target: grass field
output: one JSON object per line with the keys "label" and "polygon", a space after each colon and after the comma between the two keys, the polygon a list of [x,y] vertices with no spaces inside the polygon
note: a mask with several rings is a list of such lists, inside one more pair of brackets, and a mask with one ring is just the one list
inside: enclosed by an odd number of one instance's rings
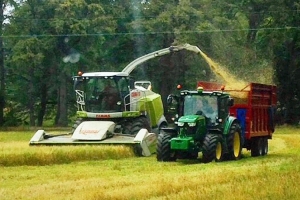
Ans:
{"label": "grass field", "polygon": [[202,164],[200,160],[193,161],[181,160],[170,163],[161,163],[156,161],[155,155],[148,157],[135,157],[129,147],[113,146],[29,147],[28,143],[33,133],[32,131],[10,131],[0,132],[0,200],[23,199],[59,199],[63,200],[70,199],[114,199],[118,200],[145,199],[185,199],[243,199],[247,200],[254,199],[300,199],[300,193],[300,128],[292,127],[278,127],[273,137],[269,142],[269,155],[261,157],[251,157],[249,152],[243,149],[243,158],[238,161]]}

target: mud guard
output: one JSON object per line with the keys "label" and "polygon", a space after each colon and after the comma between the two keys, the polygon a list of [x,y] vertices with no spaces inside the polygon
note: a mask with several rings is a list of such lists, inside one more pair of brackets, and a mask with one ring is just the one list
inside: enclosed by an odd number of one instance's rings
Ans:
{"label": "mud guard", "polygon": [[239,125],[238,119],[232,116],[229,116],[226,121],[226,122],[223,134],[226,135],[228,135],[230,128],[233,123],[233,122],[237,122]]}

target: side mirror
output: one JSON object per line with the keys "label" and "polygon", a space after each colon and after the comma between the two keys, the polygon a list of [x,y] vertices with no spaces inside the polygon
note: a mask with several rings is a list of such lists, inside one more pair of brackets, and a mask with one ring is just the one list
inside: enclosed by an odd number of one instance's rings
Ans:
{"label": "side mirror", "polygon": [[172,105],[174,103],[174,99],[176,102],[176,98],[175,100],[174,95],[168,95],[167,99],[167,103],[168,105]]}
{"label": "side mirror", "polygon": [[234,105],[234,99],[232,98],[228,98],[227,103],[228,106],[230,107]]}
{"label": "side mirror", "polygon": [[196,113],[196,115],[203,115],[203,112],[200,110],[199,109]]}

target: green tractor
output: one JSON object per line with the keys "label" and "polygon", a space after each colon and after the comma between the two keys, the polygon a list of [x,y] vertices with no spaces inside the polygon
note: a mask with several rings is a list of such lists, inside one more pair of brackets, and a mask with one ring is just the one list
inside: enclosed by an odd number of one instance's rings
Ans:
{"label": "green tractor", "polygon": [[241,132],[241,128],[238,120],[235,116],[230,116],[230,107],[233,106],[233,100],[230,95],[222,90],[218,91],[205,91],[200,87],[195,91],[182,90],[179,95],[169,95],[167,102],[168,102],[169,110],[173,111],[175,120],[175,126],[173,127],[162,128],[162,129],[158,137],[157,149],[156,149],[158,161],[176,161],[176,159],[198,159],[198,152],[202,152],[202,160],[205,164],[214,160],[218,162],[225,160],[236,160],[240,159],[243,143],[243,138]]}

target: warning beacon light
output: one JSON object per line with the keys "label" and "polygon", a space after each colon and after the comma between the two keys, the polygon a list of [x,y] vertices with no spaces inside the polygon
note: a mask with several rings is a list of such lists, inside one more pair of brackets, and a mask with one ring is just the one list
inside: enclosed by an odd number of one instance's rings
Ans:
{"label": "warning beacon light", "polygon": [[83,72],[82,71],[78,71],[78,76],[82,76]]}
{"label": "warning beacon light", "polygon": [[178,84],[177,87],[178,90],[181,90],[182,89],[182,85],[180,84]]}

